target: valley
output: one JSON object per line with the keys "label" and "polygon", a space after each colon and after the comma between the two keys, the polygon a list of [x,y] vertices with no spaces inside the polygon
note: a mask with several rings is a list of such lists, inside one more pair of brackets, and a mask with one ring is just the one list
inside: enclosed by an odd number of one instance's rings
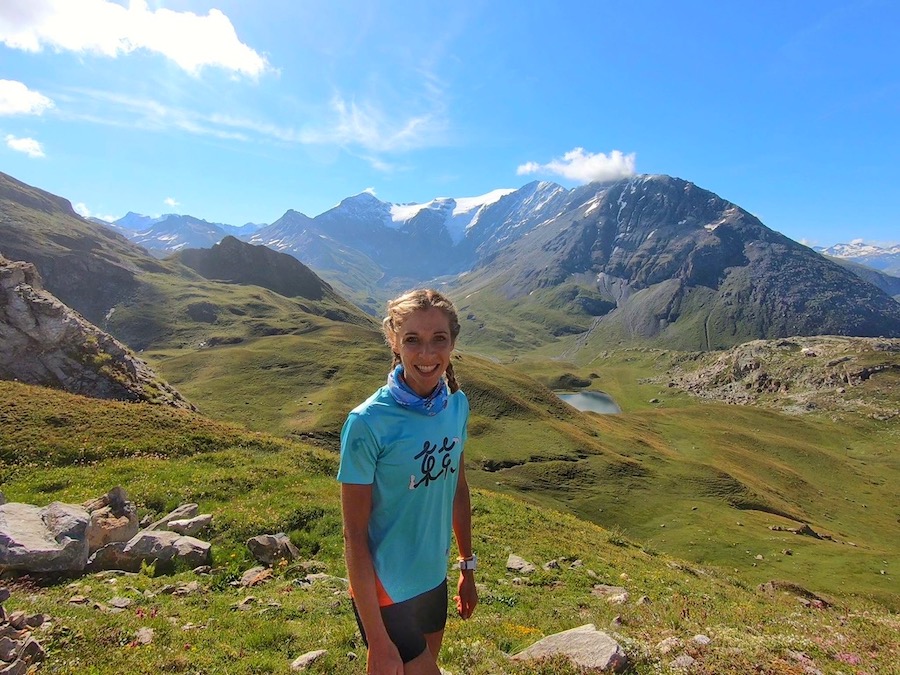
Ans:
{"label": "valley", "polygon": [[[822,672],[840,672],[842,653],[863,654],[871,672],[888,672],[900,658],[896,648],[900,504],[900,374],[899,304],[879,288],[824,260],[703,193],[711,212],[674,197],[697,188],[670,178],[646,199],[663,207],[645,211],[672,230],[669,248],[647,248],[648,223],[634,212],[631,240],[608,221],[583,222],[588,215],[611,210],[626,190],[648,189],[653,180],[565,193],[545,184],[522,189],[552,210],[574,202],[576,209],[553,226],[541,212],[516,221],[529,202],[501,195],[478,219],[509,233],[515,223],[545,224],[508,250],[482,231],[482,261],[465,274],[441,276],[442,287],[456,299],[464,329],[453,362],[471,405],[466,472],[473,487],[479,558],[486,561],[481,612],[473,622],[450,621],[446,657],[454,673],[549,672],[538,666],[510,666],[505,657],[548,633],[588,623],[611,625],[632,654],[634,673],[669,672],[661,640],[712,632],[713,647],[692,651],[708,672],[797,672],[797,650],[810,654]],[[128,644],[144,617],[70,604],[74,582],[82,595],[105,599],[108,587],[99,578],[11,581],[16,608],[32,595],[59,621],[48,637],[54,655],[47,672],[77,671],[108,648],[119,650],[130,672],[228,672],[234,661],[246,672],[285,672],[292,656],[321,646],[330,652],[319,672],[357,672],[345,655],[363,653],[340,588],[308,582],[299,566],[277,570],[272,584],[251,590],[264,606],[249,614],[234,608],[251,591],[233,584],[253,563],[243,542],[262,532],[285,531],[302,552],[338,579],[345,575],[335,474],[340,429],[348,411],[384,381],[391,358],[371,311],[380,311],[380,293],[415,281],[412,269],[391,279],[373,278],[363,264],[341,279],[362,302],[355,304],[296,257],[235,239],[160,259],[100,225],[77,217],[68,202],[6,177],[0,196],[0,252],[7,258],[34,262],[48,291],[127,346],[193,406],[193,410],[93,398],[14,381],[0,381],[0,490],[7,501],[78,503],[120,484],[145,515],[157,517],[187,501],[213,514],[214,573],[202,579],[203,595],[181,600],[159,591],[166,579],[145,573],[127,582],[143,609],[159,612],[157,645],[140,653]],[[578,411],[553,394],[560,389],[608,394],[622,411],[611,416]],[[503,564],[511,553],[546,563],[580,559],[587,569],[545,566],[532,579],[516,581]],[[647,603],[615,606],[590,591],[599,582],[624,584]],[[359,238],[366,208],[342,225]],[[695,228],[686,230],[670,214],[693,217]],[[221,631],[241,634],[234,644],[222,644]],[[178,625],[205,626],[186,639]],[[840,644],[821,639],[832,632],[844,636]],[[192,579],[191,570],[178,570],[174,580]],[[711,231],[705,217],[726,219]],[[86,375],[99,359],[82,359]],[[811,609],[797,597],[824,603]],[[552,672],[575,673],[562,662]]]}

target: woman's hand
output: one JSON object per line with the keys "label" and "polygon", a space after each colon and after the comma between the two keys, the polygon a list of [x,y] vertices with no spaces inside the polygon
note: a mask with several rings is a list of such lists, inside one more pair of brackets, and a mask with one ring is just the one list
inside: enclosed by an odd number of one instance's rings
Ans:
{"label": "woman's hand", "polygon": [[458,595],[455,596],[456,605],[459,616],[464,619],[470,618],[477,604],[478,600],[473,570],[466,570],[460,572],[458,584]]}
{"label": "woman's hand", "polygon": [[368,647],[367,664],[367,675],[403,675],[404,671],[403,663],[398,650],[394,644],[389,639],[381,641],[370,642]]}

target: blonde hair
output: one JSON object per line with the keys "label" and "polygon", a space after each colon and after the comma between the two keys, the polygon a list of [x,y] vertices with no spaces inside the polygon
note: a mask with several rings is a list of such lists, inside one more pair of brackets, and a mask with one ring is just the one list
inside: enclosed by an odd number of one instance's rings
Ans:
{"label": "blonde hair", "polygon": [[[460,326],[456,309],[451,301],[445,296],[439,292],[431,289],[418,289],[405,293],[387,303],[387,315],[382,322],[382,328],[388,345],[392,347],[393,357],[391,370],[401,362],[399,353],[393,351],[392,342],[404,321],[416,311],[434,308],[441,310],[448,318],[452,342],[455,343],[460,331]],[[460,389],[451,360],[445,372],[449,389],[452,394]]]}

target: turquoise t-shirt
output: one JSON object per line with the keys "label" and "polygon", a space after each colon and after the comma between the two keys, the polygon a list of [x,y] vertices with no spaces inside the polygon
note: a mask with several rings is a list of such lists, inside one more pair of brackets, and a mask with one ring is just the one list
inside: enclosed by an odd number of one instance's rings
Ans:
{"label": "turquoise t-shirt", "polygon": [[342,429],[340,465],[337,477],[343,483],[373,485],[372,508],[369,525],[369,544],[379,589],[379,601],[382,606],[401,602],[433,589],[446,578],[452,528],[452,510],[469,412],[468,400],[460,390],[450,395],[447,408],[432,417],[397,405],[385,385],[350,413]]}

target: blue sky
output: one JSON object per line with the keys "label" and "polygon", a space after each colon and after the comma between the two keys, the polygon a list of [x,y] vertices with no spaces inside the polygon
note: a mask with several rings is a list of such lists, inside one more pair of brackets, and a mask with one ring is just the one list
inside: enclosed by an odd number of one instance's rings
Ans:
{"label": "blue sky", "polygon": [[900,243],[900,217],[894,201],[900,157],[900,4],[892,0],[759,0],[751,2],[464,0],[443,3],[399,0],[2,0],[0,15],[0,171],[71,200],[82,213],[111,219],[132,211],[152,215],[177,211],[221,223],[272,222],[290,208],[314,216],[363,189],[393,203],[424,202],[437,197],[470,197],[543,179],[570,187],[593,180],[643,173],[670,174],[693,182],[755,213],[768,226],[804,243],[826,245],[858,239],[883,244]]}

